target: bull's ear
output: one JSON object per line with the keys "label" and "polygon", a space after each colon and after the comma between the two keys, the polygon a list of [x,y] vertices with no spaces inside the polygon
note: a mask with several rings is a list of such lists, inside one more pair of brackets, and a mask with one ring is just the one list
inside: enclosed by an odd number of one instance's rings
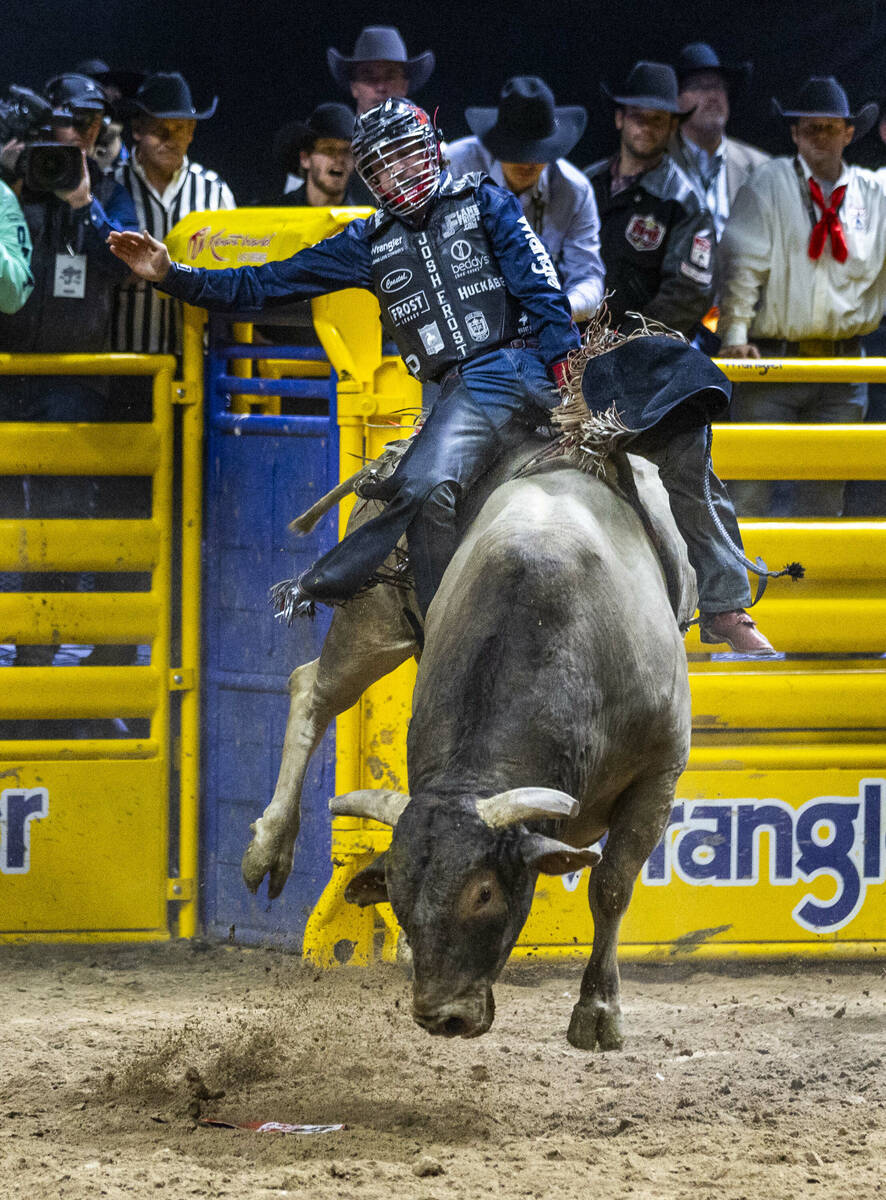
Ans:
{"label": "bull's ear", "polygon": [[556,875],[568,874],[588,866],[592,867],[600,861],[601,855],[593,847],[579,848],[572,847],[560,841],[535,834],[527,834],[521,841],[521,853],[524,863],[545,874]]}
{"label": "bull's ear", "polygon": [[578,802],[566,793],[554,789],[539,787],[521,787],[488,797],[478,799],[476,803],[478,815],[489,827],[501,829],[522,822],[546,819],[560,819],[572,817],[578,811]]}
{"label": "bull's ear", "polygon": [[410,799],[408,795],[384,789],[360,789],[334,797],[329,802],[329,808],[332,816],[351,816],[368,818],[394,827]]}
{"label": "bull's ear", "polygon": [[363,907],[388,901],[385,871],[385,865],[386,853],[382,853],[370,864],[351,879],[345,888],[344,897],[347,902]]}

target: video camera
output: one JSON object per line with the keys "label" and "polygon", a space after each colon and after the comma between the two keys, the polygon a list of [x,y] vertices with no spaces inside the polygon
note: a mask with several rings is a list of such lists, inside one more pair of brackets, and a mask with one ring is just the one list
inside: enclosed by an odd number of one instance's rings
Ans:
{"label": "video camera", "polygon": [[25,142],[25,147],[15,165],[15,173],[23,179],[27,189],[38,192],[72,191],[78,187],[82,174],[82,153],[78,146],[61,144],[48,140],[53,124],[75,123],[75,117],[60,118],[48,101],[28,88],[11,85],[6,96],[0,98],[0,147],[12,140]]}

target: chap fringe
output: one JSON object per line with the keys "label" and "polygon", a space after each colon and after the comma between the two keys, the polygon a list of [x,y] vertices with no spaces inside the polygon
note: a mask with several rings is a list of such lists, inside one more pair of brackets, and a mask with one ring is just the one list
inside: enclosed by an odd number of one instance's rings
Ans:
{"label": "chap fringe", "polygon": [[604,474],[607,457],[635,432],[624,423],[615,405],[601,413],[591,413],[583,396],[581,382],[585,366],[592,359],[608,353],[628,341],[644,337],[666,337],[686,343],[684,335],[638,313],[628,313],[638,324],[632,332],[624,334],[612,329],[610,313],[605,296],[588,325],[582,338],[582,345],[568,356],[564,400],[551,414],[552,423],[558,436],[552,446],[527,463],[520,474],[528,474],[545,459],[564,456],[585,472],[600,475]]}

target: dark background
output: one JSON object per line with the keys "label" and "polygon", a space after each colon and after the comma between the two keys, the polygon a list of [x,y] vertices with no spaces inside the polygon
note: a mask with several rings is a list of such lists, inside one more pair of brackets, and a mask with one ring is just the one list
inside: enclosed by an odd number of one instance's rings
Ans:
{"label": "dark background", "polygon": [[[398,25],[412,56],[430,47],[437,55],[437,70],[415,99],[431,110],[439,104],[439,123],[449,140],[468,132],[462,111],[469,104],[495,104],[503,81],[513,74],[539,74],[550,84],[559,103],[582,104],[589,109],[588,130],[570,157],[580,167],[613,149],[611,111],[600,95],[599,80],[618,85],[637,58],[671,61],[683,43],[704,39],[715,45],[724,60],[753,59],[756,70],[749,90],[734,99],[730,132],[774,152],[789,149],[786,131],[770,114],[770,97],[787,100],[809,74],[835,74],[848,90],[853,108],[886,92],[886,0],[783,0],[778,6],[758,0],[719,3],[601,0],[514,0],[483,4],[432,0],[337,5],[313,0],[95,0],[91,3],[50,0],[3,0],[0,87],[14,81],[39,89],[47,78],[86,57],[102,57],[112,66],[181,71],[190,83],[199,109],[216,93],[220,101],[215,117],[199,125],[191,157],[219,171],[244,203],[274,186],[278,176],[269,151],[274,130],[286,120],[305,117],[318,102],[348,98],[337,92],[326,64],[326,48],[331,45],[350,56],[359,30],[368,23]],[[875,131],[853,148],[850,157],[872,166],[886,161],[886,150]]]}

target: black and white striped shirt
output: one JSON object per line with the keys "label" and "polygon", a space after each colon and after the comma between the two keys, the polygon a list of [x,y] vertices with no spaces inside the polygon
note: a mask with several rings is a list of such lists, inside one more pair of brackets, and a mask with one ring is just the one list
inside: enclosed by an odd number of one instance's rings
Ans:
{"label": "black and white striped shirt", "polygon": [[[134,156],[116,169],[115,177],[130,193],[134,201],[138,230],[146,230],[157,239],[163,240],[178,221],[192,212],[236,208],[236,202],[230,189],[217,174],[185,158],[177,175],[162,196],[149,182]],[[144,281],[126,283],[118,290],[112,326],[113,350],[141,353],[179,353],[181,348],[181,308],[179,303],[160,293]]]}

